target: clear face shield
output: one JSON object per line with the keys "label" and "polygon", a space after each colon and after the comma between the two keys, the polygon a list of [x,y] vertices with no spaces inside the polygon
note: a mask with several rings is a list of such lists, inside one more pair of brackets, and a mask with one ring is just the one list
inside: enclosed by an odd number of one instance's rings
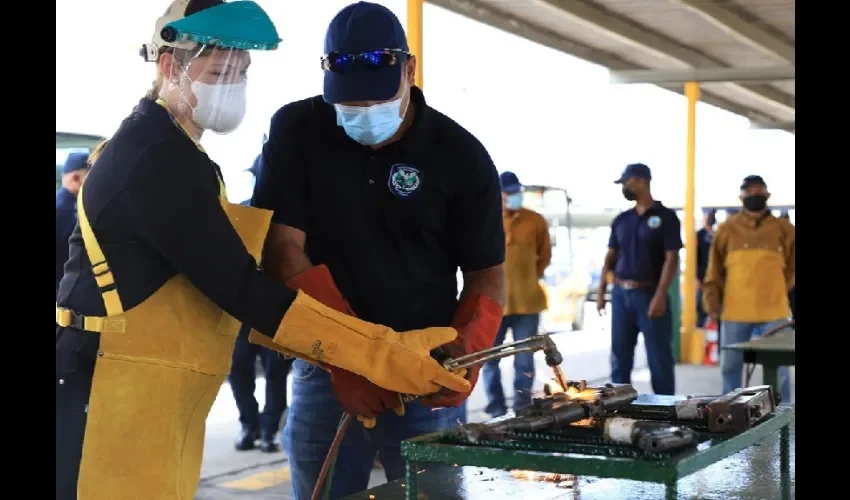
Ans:
{"label": "clear face shield", "polygon": [[161,79],[158,90],[159,98],[165,102],[170,111],[184,123],[188,119],[200,129],[225,134],[233,131],[241,124],[246,112],[247,70],[251,63],[250,50],[268,51],[277,49],[280,38],[270,18],[255,2],[245,0],[220,4],[186,15],[193,0],[175,0],[158,22],[152,42],[143,46],[140,54],[148,61],[157,63]]}
{"label": "clear face shield", "polygon": [[159,96],[176,116],[189,118],[200,129],[213,131],[220,134],[226,134],[236,129],[244,119],[247,103],[246,95],[247,83],[247,72],[251,62],[251,57],[248,51],[239,49],[202,45],[195,49],[176,49],[160,54],[159,68],[163,76]]}

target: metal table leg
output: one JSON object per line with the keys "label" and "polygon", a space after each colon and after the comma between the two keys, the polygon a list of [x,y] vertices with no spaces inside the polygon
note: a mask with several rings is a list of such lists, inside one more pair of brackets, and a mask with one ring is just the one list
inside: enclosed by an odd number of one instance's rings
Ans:
{"label": "metal table leg", "polygon": [[678,500],[678,494],[677,487],[678,481],[674,481],[669,483],[666,483],[665,487],[666,491],[666,500]]}
{"label": "metal table leg", "polygon": [[791,496],[790,465],[790,426],[785,426],[780,429],[780,455],[781,495],[783,500],[789,500],[793,497]]}
{"label": "metal table leg", "polygon": [[406,461],[405,468],[405,494],[406,500],[417,500],[418,491],[417,484],[418,476],[417,472],[418,468],[416,462]]}
{"label": "metal table leg", "polygon": [[762,363],[763,371],[763,376],[764,384],[772,386],[774,388],[775,394],[781,394],[779,380],[778,376],[779,366],[775,365],[771,363]]}

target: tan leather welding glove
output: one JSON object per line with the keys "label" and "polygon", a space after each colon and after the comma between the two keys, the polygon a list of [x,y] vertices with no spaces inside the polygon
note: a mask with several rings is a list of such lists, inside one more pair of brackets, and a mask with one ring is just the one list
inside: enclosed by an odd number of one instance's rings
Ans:
{"label": "tan leather welding glove", "polygon": [[385,326],[370,323],[337,311],[312,298],[300,290],[294,301],[285,315],[273,340],[274,350],[295,353],[299,357],[342,368],[363,376],[377,385],[396,392],[415,395],[433,394],[444,388],[459,392],[467,392],[471,390],[469,382],[445,369],[430,356],[430,351],[454,340],[457,336],[457,330],[449,327],[437,327],[405,332],[397,332]]}

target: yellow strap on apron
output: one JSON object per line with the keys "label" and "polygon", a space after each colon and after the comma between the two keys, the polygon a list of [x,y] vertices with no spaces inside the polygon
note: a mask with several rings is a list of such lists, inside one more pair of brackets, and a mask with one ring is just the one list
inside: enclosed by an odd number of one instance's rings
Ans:
{"label": "yellow strap on apron", "polygon": [[92,230],[84,208],[83,197],[83,186],[78,193],[77,207],[79,223],[85,249],[89,258],[94,276],[101,293],[106,311],[106,317],[115,316],[125,312],[116,286],[114,277],[101,248]]}

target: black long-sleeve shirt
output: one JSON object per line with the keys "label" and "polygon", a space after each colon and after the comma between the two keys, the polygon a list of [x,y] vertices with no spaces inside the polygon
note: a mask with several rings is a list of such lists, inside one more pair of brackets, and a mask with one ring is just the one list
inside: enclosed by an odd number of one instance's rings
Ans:
{"label": "black long-sleeve shirt", "polygon": [[714,232],[702,227],[697,233],[696,239],[697,241],[697,281],[702,282],[705,278],[708,266],[710,248],[714,237]]}
{"label": "black long-sleeve shirt", "polygon": [[[272,336],[295,295],[293,291],[262,274],[228,219],[219,202],[219,169],[171,119],[164,108],[151,100],[143,99],[114,135],[87,177],[82,196],[87,216],[112,271],[125,311],[141,303],[175,275],[181,274],[226,312],[265,335]],[[77,224],[70,238],[70,256],[57,296],[57,304],[84,315],[102,316],[106,313]],[[65,363],[76,363],[74,352],[93,359],[99,342],[99,335],[68,328],[57,337],[57,370]]]}

